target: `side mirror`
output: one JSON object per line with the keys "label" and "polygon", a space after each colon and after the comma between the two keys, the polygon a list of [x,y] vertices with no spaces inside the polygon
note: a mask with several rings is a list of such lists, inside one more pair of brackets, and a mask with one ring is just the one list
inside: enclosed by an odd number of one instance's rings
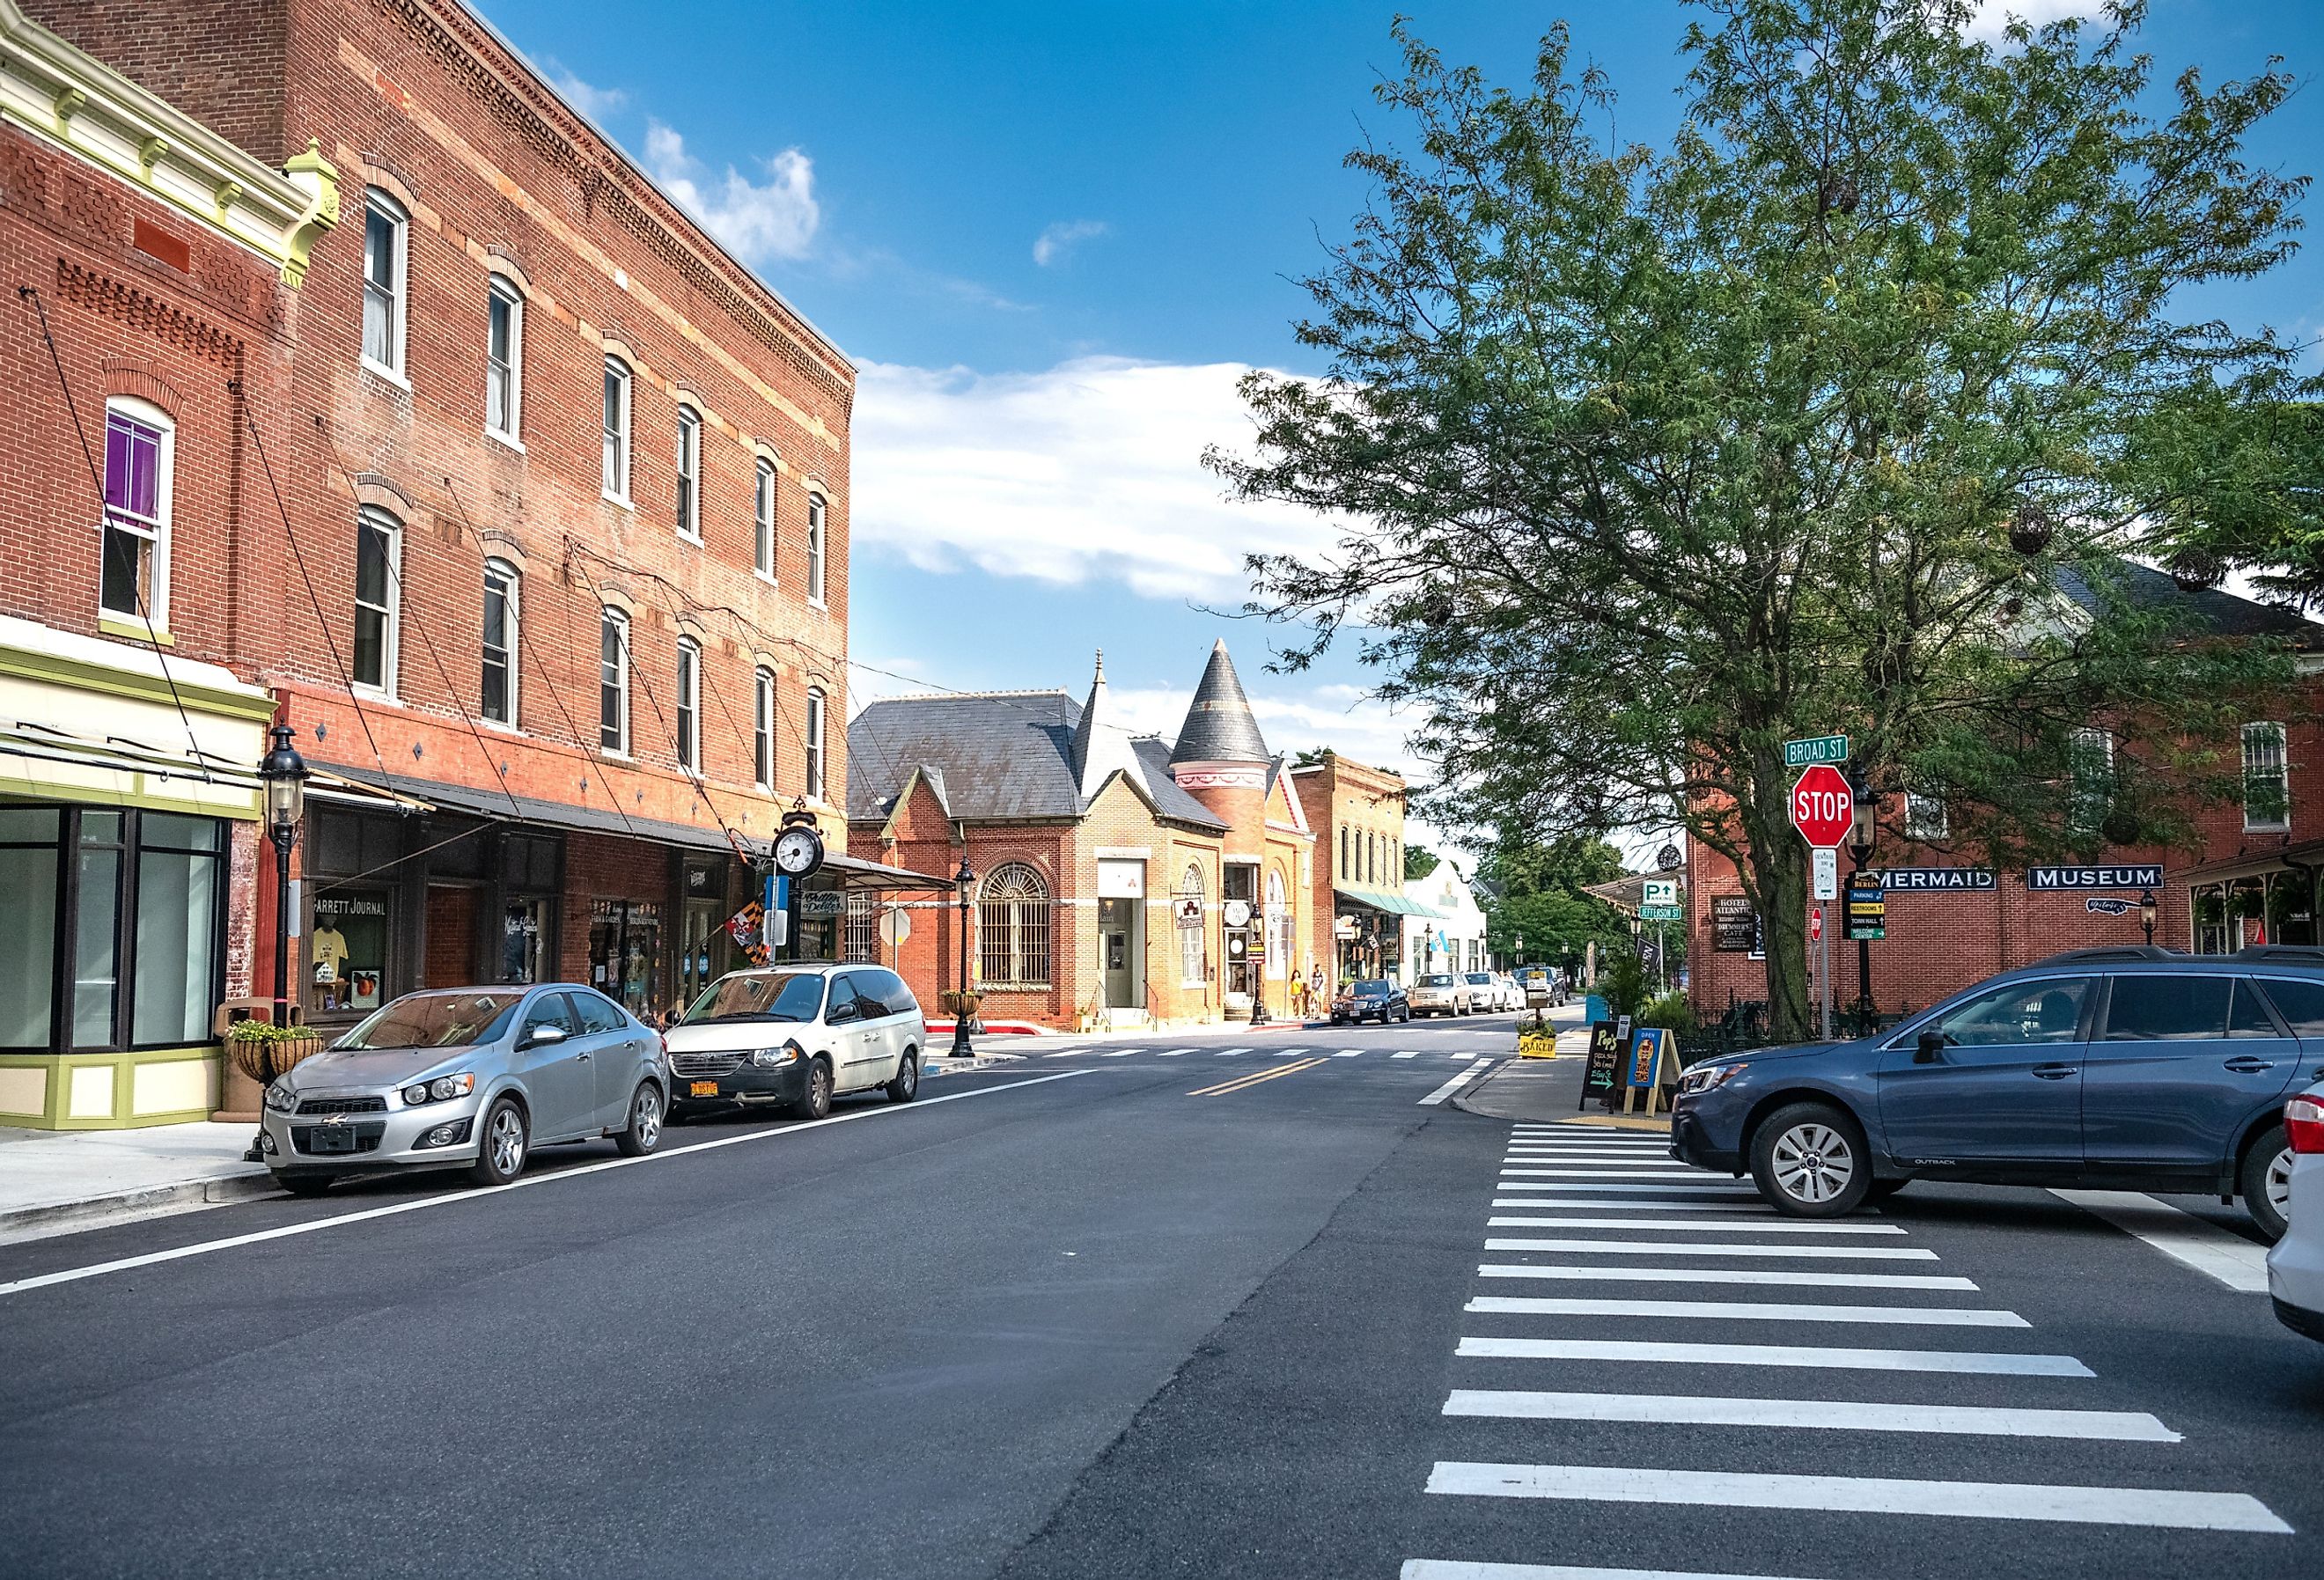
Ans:
{"label": "side mirror", "polygon": [[524,1046],[528,1048],[560,1043],[567,1039],[567,1034],[563,1028],[552,1023],[546,1023],[529,1028],[524,1038]]}
{"label": "side mirror", "polygon": [[1941,1031],[1927,1030],[1920,1033],[1914,1054],[1914,1062],[1920,1064],[1933,1064],[1941,1062],[1946,1039]]}
{"label": "side mirror", "polygon": [[858,1010],[853,1003],[832,1005],[825,1018],[826,1025],[844,1023],[858,1019]]}

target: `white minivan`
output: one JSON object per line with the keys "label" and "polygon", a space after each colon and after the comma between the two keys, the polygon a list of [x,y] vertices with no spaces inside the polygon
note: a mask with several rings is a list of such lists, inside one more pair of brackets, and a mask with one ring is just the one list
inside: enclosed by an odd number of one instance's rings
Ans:
{"label": "white minivan", "polygon": [[780,1106],[795,1118],[819,1119],[828,1113],[834,1095],[879,1089],[894,1102],[908,1102],[916,1095],[927,1037],[924,1019],[915,997],[896,973],[878,966],[801,962],[728,973],[709,986],[664,1037],[669,1055],[672,1117],[716,1105]]}

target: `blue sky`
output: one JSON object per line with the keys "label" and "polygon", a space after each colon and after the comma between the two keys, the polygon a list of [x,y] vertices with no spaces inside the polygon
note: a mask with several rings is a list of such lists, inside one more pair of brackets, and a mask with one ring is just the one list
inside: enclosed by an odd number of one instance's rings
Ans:
{"label": "blue sky", "polygon": [[[659,0],[642,26],[636,7],[599,0],[485,0],[487,16],[864,368],[856,416],[852,633],[857,698],[924,680],[963,688],[1085,686],[1093,648],[1140,723],[1172,731],[1213,637],[1225,635],[1277,749],[1325,744],[1392,762],[1401,758],[1399,723],[1360,698],[1366,676],[1348,661],[1305,677],[1268,675],[1268,631],[1205,611],[1235,603],[1242,548],[1322,542],[1315,522],[1227,507],[1196,459],[1204,444],[1247,438],[1231,379],[1244,366],[1320,372],[1289,331],[1305,300],[1296,286],[1365,198],[1341,157],[1364,135],[1399,135],[1370,91],[1396,63],[1387,5],[1334,4],[787,4]],[[1622,137],[1658,142],[1673,126],[1685,8],[1660,0],[1579,5],[1400,0],[1431,44],[1514,87],[1530,73],[1536,39],[1556,15],[1569,16],[1577,52],[1611,74]],[[2278,1],[2158,0],[2144,41],[2167,71],[2191,62],[2211,78],[2248,75],[2276,52],[2304,79],[2324,66],[2324,7]],[[2312,334],[2324,321],[2324,258],[2308,255],[2261,284],[2219,292],[2211,310]],[[2312,87],[2295,97],[2256,146],[2266,162],[2311,170],[2324,143],[2324,103]],[[2018,0],[2035,14],[2095,8],[2086,0]]]}

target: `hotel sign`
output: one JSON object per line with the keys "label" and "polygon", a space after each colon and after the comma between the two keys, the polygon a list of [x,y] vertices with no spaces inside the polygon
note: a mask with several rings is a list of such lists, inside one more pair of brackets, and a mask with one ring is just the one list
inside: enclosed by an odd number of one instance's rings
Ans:
{"label": "hotel sign", "polygon": [[1997,879],[1992,869],[1981,867],[1905,867],[1876,871],[1867,870],[1860,877],[1890,891],[1918,891],[1995,892]]}
{"label": "hotel sign", "polygon": [[2027,869],[2026,887],[2034,892],[2070,890],[2151,889],[2163,885],[2163,868],[2159,864],[2112,866],[2039,866]]}

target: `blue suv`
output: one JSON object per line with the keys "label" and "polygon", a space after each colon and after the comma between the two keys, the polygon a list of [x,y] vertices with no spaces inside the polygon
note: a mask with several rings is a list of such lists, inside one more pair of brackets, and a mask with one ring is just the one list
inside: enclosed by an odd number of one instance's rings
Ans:
{"label": "blue suv", "polygon": [[1690,1164],[1753,1178],[1761,1195],[1781,1213],[1811,1217],[1840,1216],[1917,1178],[2046,1187],[2077,1186],[2237,1197],[2269,1240],[2283,1232],[2291,1160],[2282,1118],[2287,1094],[2324,1077],[2324,948],[2256,946],[2228,956],[2189,956],[2152,946],[2072,951],[1988,980],[1878,1036],[1841,1043],[1764,1049],[1694,1064],[1682,1077],[1673,1119],[1673,1154]]}

